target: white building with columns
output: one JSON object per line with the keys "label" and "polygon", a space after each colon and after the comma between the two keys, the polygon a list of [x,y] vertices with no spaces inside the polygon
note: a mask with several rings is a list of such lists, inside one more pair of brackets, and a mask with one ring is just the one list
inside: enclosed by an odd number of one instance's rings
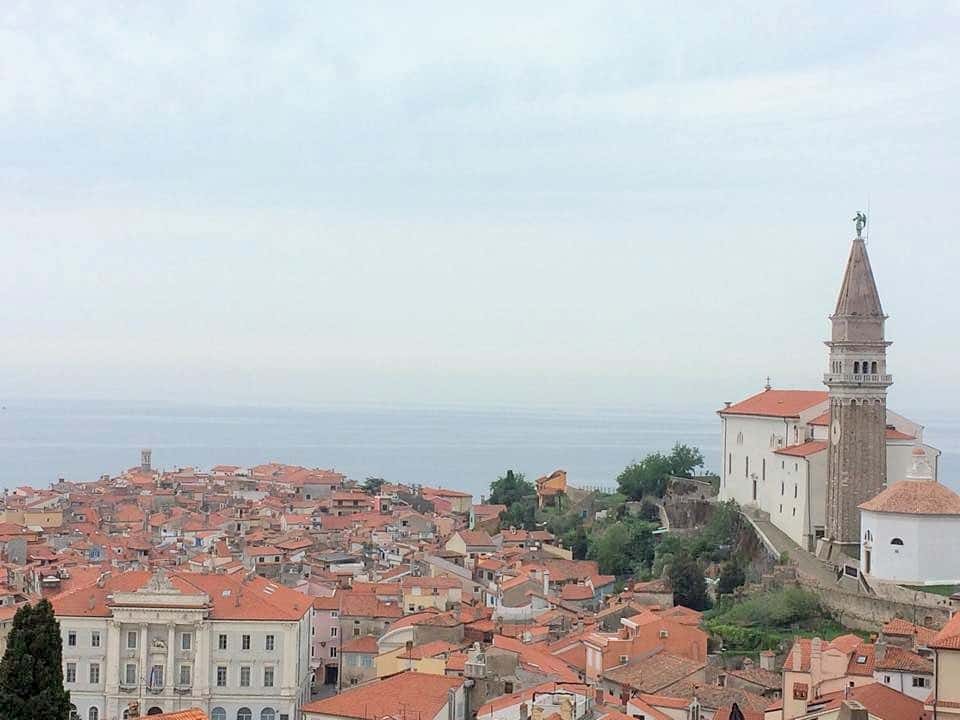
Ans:
{"label": "white building with columns", "polygon": [[161,570],[154,574],[144,571],[132,571],[113,576],[106,572],[97,581],[59,595],[51,600],[61,627],[65,686],[70,692],[74,716],[80,720],[125,720],[136,710],[141,716],[195,707],[205,710],[212,720],[297,720],[300,707],[310,699],[310,668],[311,598],[260,577],[247,578],[214,574],[166,573]]}

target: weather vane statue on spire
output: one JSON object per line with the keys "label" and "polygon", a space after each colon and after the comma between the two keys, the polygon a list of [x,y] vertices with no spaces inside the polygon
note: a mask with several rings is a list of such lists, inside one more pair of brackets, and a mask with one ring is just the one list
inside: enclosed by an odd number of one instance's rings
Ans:
{"label": "weather vane statue on spire", "polygon": [[855,226],[858,240],[862,237],[862,232],[867,223],[867,217],[865,213],[859,210],[856,215],[853,219]]}

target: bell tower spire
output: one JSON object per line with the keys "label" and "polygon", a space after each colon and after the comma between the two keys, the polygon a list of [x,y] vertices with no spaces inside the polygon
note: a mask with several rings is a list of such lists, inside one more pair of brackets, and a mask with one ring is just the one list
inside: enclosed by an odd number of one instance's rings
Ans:
{"label": "bell tower spire", "polygon": [[831,339],[826,343],[829,349],[829,368],[823,379],[829,390],[831,421],[826,507],[826,537],[847,554],[857,558],[860,545],[860,519],[858,505],[872,498],[882,490],[886,481],[886,393],[893,380],[886,367],[885,317],[861,230],[866,222],[865,214],[857,213],[857,235],[853,241],[834,313],[830,318],[832,326]]}

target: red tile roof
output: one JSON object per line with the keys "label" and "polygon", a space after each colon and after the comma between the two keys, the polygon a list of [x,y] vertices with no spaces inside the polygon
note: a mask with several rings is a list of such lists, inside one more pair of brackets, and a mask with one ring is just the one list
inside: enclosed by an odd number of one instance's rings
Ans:
{"label": "red tile roof", "polygon": [[411,671],[398,674],[385,679],[348,690],[329,698],[303,705],[302,710],[308,720],[314,715],[318,715],[369,720],[379,720],[389,717],[435,718],[447,704],[449,690],[463,686],[463,678],[433,675]]}
{"label": "red tile roof", "polygon": [[371,635],[366,635],[361,637],[351,639],[342,645],[340,649],[340,653],[348,653],[371,654],[375,655],[379,653],[377,638]]}
{"label": "red tile roof", "polygon": [[808,457],[823,451],[827,448],[827,441],[812,440],[797,445],[793,445],[782,448],[776,450],[775,453],[794,457]]}
{"label": "red tile roof", "polygon": [[936,635],[929,644],[929,647],[939,649],[960,650],[960,612],[954,614],[948,622]]}
{"label": "red tile roof", "polygon": [[938,631],[911,623],[901,618],[895,618],[884,625],[881,632],[885,635],[889,635],[909,637],[915,637],[919,646],[926,646],[936,635]]}
{"label": "red tile roof", "polygon": [[[169,579],[174,588],[187,595],[207,594],[210,609],[209,617],[214,620],[234,619],[239,620],[298,620],[310,610],[312,602],[310,597],[261,577],[254,577],[248,580],[236,576],[193,573],[169,573]],[[146,586],[153,574],[147,571],[131,571],[106,578],[101,587],[94,581],[51,598],[56,616],[107,617],[112,615],[113,596],[117,593],[133,592]]]}
{"label": "red tile roof", "polygon": [[155,720],[208,720],[208,717],[204,711],[198,708],[192,708],[184,710],[150,716]]}
{"label": "red tile roof", "polygon": [[877,512],[930,515],[960,515],[960,495],[936,481],[912,480],[903,480],[893,484],[870,500],[859,505],[860,509]]}
{"label": "red tile roof", "polygon": [[749,415],[773,417],[798,417],[801,412],[827,400],[829,394],[825,391],[785,390],[771,390],[765,391],[718,411],[722,415]]}

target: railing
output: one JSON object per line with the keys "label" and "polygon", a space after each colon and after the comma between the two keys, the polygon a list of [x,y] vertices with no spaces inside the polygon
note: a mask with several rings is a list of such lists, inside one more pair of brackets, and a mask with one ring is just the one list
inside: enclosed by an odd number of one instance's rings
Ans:
{"label": "railing", "polygon": [[823,382],[828,383],[874,384],[888,385],[893,383],[891,374],[863,374],[841,373],[825,373]]}

